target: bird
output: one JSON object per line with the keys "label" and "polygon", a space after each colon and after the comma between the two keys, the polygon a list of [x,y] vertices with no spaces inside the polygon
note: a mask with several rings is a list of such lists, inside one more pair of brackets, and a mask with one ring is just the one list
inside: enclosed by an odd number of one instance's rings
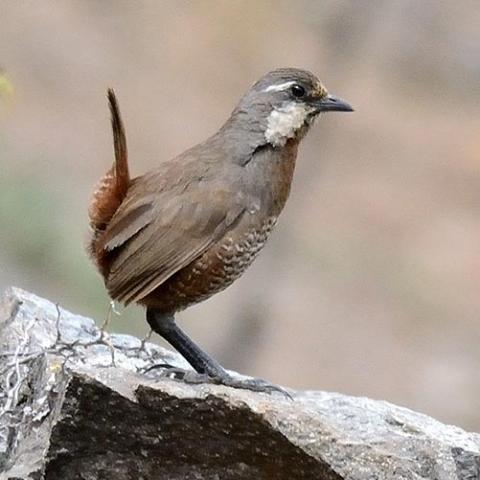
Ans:
{"label": "bird", "polygon": [[194,383],[207,382],[256,391],[271,392],[276,387],[259,378],[238,378],[233,376],[191,339],[177,324],[175,318],[177,313],[222,291],[240,277],[265,245],[289,196],[299,144],[318,116],[325,112],[353,112],[350,104],[330,93],[313,73],[299,68],[279,68],[264,75],[249,88],[220,129],[207,139],[170,160],[163,160],[150,171],[134,178],[130,177],[125,129],[116,96],[111,88],[107,93],[113,130],[114,162],[95,189],[88,210],[91,233],[88,248],[91,257],[103,278],[107,292],[112,299],[126,305],[136,303],[146,308],[146,319],[152,330],[169,342],[188,362],[194,371],[175,372],[173,378]]}

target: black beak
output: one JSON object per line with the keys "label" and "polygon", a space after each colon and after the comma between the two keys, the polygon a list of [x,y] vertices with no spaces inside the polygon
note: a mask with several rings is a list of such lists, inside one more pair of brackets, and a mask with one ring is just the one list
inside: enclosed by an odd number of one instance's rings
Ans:
{"label": "black beak", "polygon": [[354,111],[350,104],[343,100],[333,95],[329,94],[324,97],[314,102],[318,112],[334,111],[349,112]]}

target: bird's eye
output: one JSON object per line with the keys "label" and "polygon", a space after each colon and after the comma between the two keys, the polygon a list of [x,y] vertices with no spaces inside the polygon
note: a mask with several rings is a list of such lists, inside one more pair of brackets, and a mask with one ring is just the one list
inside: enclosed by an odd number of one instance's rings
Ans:
{"label": "bird's eye", "polygon": [[291,92],[294,97],[299,98],[303,97],[305,94],[305,88],[298,84],[294,84],[291,88]]}

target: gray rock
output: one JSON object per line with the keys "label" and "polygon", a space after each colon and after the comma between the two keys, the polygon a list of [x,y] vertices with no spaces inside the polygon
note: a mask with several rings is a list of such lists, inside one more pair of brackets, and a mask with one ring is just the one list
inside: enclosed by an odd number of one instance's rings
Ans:
{"label": "gray rock", "polygon": [[0,306],[0,479],[96,480],[157,479],[218,480],[241,479],[346,479],[353,480],[399,479],[480,480],[480,435],[442,424],[424,415],[384,402],[324,392],[292,392],[292,400],[280,394],[267,395],[212,385],[188,385],[166,378],[158,378],[158,369],[148,373],[142,371],[155,364],[164,363],[185,367],[185,361],[175,353],[126,335],[101,336],[93,320],[70,313],[45,300],[18,289],[9,289]]}

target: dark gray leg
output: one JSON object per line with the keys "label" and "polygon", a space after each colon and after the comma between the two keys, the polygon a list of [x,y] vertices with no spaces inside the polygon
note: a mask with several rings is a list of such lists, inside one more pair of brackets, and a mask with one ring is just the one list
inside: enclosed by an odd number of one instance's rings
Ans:
{"label": "dark gray leg", "polygon": [[212,358],[190,339],[175,323],[173,315],[166,315],[154,309],[147,308],[147,320],[152,329],[167,341],[183,356],[198,373],[207,375],[210,377],[223,377],[228,375],[221,365]]}
{"label": "dark gray leg", "polygon": [[188,383],[211,383],[220,384],[237,388],[270,393],[275,391],[280,392],[291,398],[290,394],[278,386],[272,385],[260,379],[238,379],[234,378],[225,371],[221,365],[206,353],[197,345],[176,325],[173,315],[164,313],[152,308],[147,308],[147,320],[152,330],[161,336],[167,341],[186,359],[199,375],[191,375],[192,372],[182,372],[182,379]]}

